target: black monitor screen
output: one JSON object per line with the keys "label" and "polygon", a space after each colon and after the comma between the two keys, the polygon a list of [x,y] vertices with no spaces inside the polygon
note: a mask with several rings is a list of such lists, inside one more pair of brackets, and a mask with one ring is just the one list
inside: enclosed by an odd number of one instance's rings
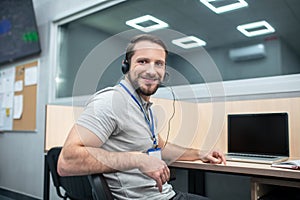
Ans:
{"label": "black monitor screen", "polygon": [[29,56],[40,53],[41,50],[39,40],[38,31],[37,29],[35,15],[33,7],[32,0],[1,0],[0,3],[0,64],[10,62]]}
{"label": "black monitor screen", "polygon": [[288,117],[288,113],[266,113],[262,114],[228,114],[228,152],[242,153],[259,154],[272,155],[285,156],[289,156],[289,148]]}

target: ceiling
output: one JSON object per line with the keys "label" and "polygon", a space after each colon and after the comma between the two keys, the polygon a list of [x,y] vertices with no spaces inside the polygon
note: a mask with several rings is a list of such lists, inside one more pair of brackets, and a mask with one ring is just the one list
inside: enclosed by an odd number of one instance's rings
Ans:
{"label": "ceiling", "polygon": [[[206,49],[216,48],[228,45],[237,45],[243,43],[250,43],[253,41],[261,41],[279,38],[300,57],[300,0],[246,0],[249,6],[238,10],[228,12],[221,14],[217,14],[211,11],[198,0],[129,0],[81,19],[82,24],[98,29],[111,35],[117,34],[124,31],[133,29],[126,25],[125,21],[145,15],[149,14],[169,24],[169,28],[188,36],[193,35],[207,42]],[[265,20],[275,28],[275,33],[249,38],[240,33],[236,28],[239,25],[258,21]],[[176,34],[163,38],[169,48],[179,48],[174,46],[170,41],[177,38]],[[223,0],[226,1],[237,1],[235,0]],[[154,35],[160,31],[155,31]]]}

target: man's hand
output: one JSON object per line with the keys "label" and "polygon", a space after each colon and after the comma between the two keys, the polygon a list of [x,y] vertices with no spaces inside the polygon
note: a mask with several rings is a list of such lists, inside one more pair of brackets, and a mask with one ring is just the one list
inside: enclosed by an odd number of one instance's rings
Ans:
{"label": "man's hand", "polygon": [[140,161],[139,168],[138,168],[142,173],[155,180],[156,181],[156,185],[158,188],[161,193],[162,191],[162,185],[163,185],[169,180],[170,176],[170,171],[167,165],[164,161],[152,156],[146,155],[148,154],[143,154],[143,156],[139,159]]}
{"label": "man's hand", "polygon": [[223,153],[221,153],[217,151],[213,151],[211,152],[210,152],[201,158],[202,161],[208,163],[216,164],[220,164],[222,163],[226,165],[226,159]]}

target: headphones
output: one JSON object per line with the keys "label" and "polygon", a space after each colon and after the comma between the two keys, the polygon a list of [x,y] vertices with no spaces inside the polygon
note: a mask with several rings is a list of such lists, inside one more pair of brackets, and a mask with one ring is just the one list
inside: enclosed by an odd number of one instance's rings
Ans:
{"label": "headphones", "polygon": [[122,64],[122,65],[121,69],[123,74],[125,74],[129,71],[130,67],[130,65],[127,59],[127,56],[126,56]]}

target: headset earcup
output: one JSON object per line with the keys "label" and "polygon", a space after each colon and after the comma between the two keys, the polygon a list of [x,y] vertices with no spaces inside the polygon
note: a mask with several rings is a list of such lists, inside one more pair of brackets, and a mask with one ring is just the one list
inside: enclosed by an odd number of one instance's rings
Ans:
{"label": "headset earcup", "polygon": [[123,64],[122,62],[122,68],[121,69],[123,74],[126,74],[129,70],[129,63],[126,61],[125,60]]}

